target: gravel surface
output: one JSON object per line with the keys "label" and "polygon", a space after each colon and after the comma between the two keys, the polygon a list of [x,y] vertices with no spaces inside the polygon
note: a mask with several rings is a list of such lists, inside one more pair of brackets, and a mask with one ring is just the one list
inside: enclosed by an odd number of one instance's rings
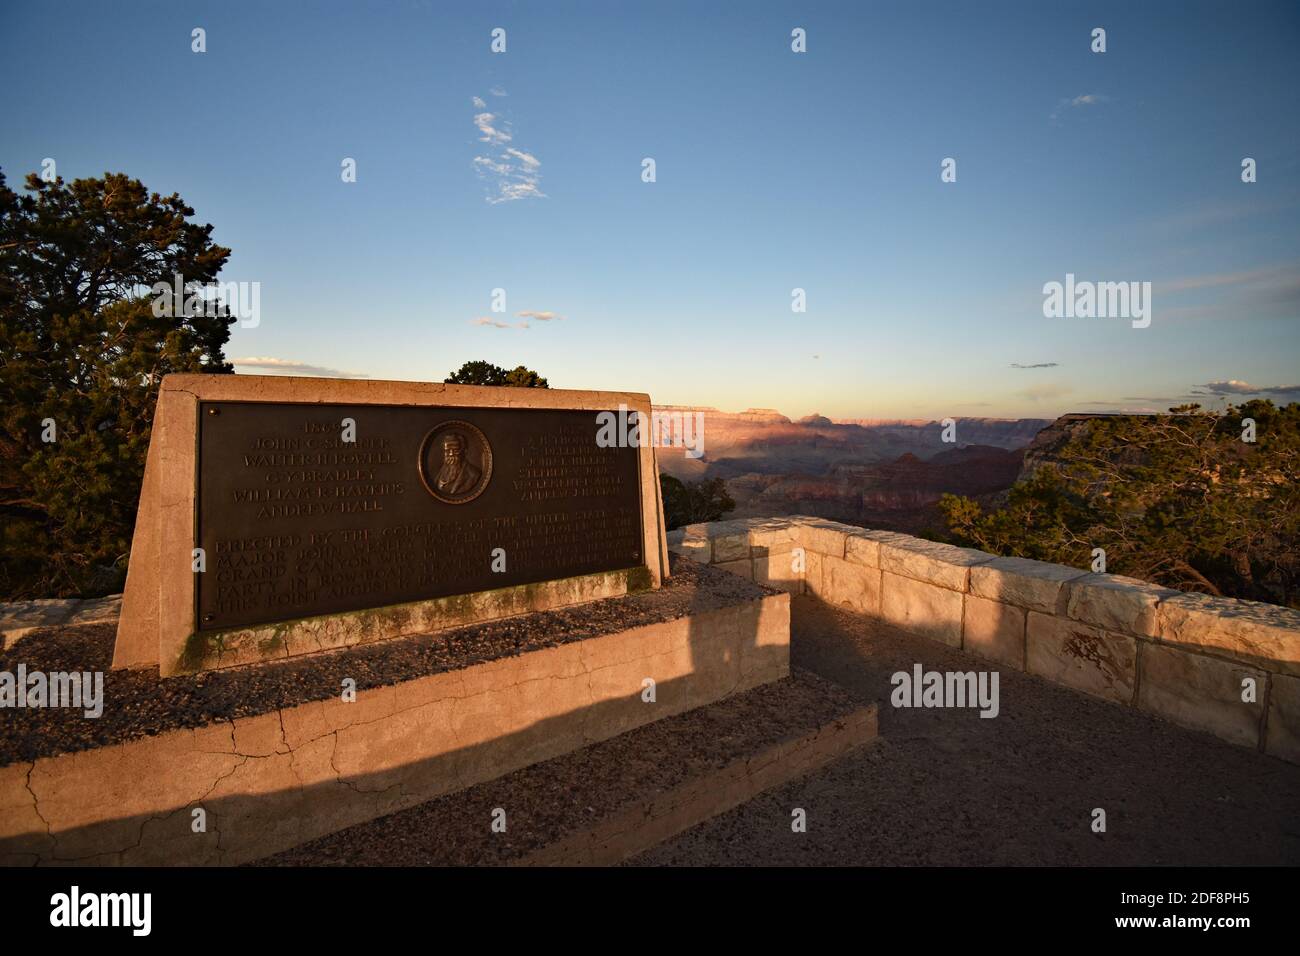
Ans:
{"label": "gravel surface", "polygon": [[[803,597],[794,599],[793,661],[860,696],[880,701],[880,740],[873,746],[700,825],[636,858],[641,865],[1191,865],[1300,864],[1300,768],[1132,710],[1082,695],[1014,670],[1000,670],[1000,716],[985,720],[974,710],[892,708],[890,675],[920,662],[929,670],[978,670],[994,667],[988,662]],[[807,833],[791,832],[791,808],[807,810]],[[1091,832],[1093,808],[1106,810],[1106,833]]]}
{"label": "gravel surface", "polygon": [[[251,865],[265,866],[368,865],[487,865],[507,863],[592,826],[630,804],[639,803],[693,779],[706,786],[710,775],[733,761],[762,752],[781,741],[806,735],[861,707],[863,703],[835,685],[813,675],[796,671],[791,677],[673,717],[669,717],[602,742],[388,816],[354,826]],[[506,811],[507,832],[491,832],[492,811],[499,807]]]}
{"label": "gravel surface", "polygon": [[255,715],[338,695],[343,677],[355,678],[358,690],[382,686],[492,660],[728,606],[776,592],[729,573],[671,555],[671,576],[662,589],[425,635],[420,635],[280,662],[160,679],[157,668],[110,671],[116,624],[53,628],[37,631],[0,655],[0,671],[16,672],[20,662],[30,671],[104,671],[104,709],[100,718],[84,718],[82,708],[0,709],[0,765],[93,748],[176,729]]}

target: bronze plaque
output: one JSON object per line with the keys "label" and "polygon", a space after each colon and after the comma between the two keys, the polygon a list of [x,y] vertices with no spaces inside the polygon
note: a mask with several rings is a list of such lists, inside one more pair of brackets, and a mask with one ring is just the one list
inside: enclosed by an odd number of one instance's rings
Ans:
{"label": "bronze plaque", "polygon": [[644,564],[639,459],[636,447],[598,447],[598,411],[226,402],[199,403],[199,476],[196,545],[204,549],[206,569],[197,576],[197,613],[201,631],[259,624],[473,592]]}

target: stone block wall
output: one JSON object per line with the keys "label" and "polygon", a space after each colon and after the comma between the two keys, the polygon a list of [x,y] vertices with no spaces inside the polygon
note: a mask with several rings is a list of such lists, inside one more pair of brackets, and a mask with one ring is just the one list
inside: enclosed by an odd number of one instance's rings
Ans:
{"label": "stone block wall", "polygon": [[689,526],[669,534],[669,549],[797,594],[806,594],[871,616],[917,634],[1121,705],[1136,707],[1176,723],[1300,764],[1300,612],[1272,605],[1181,592],[1125,577],[1017,558],[1007,558],[891,532],[869,530],[818,518],[794,516],[736,520]]}

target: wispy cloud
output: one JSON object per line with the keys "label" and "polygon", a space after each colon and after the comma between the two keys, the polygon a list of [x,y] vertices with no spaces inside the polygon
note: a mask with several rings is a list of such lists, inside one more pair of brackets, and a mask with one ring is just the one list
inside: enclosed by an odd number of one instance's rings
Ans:
{"label": "wispy cloud", "polygon": [[516,313],[519,318],[530,318],[537,321],[546,322],[563,319],[563,316],[551,311],[537,311],[525,310]]}
{"label": "wispy cloud", "polygon": [[489,317],[480,317],[472,320],[471,324],[478,326],[506,329],[513,328],[526,329],[530,327],[527,321],[512,323],[493,319]]}
{"label": "wispy cloud", "polygon": [[[546,198],[540,187],[540,161],[535,154],[511,145],[513,138],[512,124],[496,113],[484,110],[474,115],[474,124],[479,133],[479,141],[488,144],[489,149],[474,158],[473,164],[480,177],[489,183],[489,193],[485,199],[490,205],[528,198]],[[482,98],[475,96],[474,107],[482,109],[486,105]],[[496,96],[506,96],[505,92],[494,88],[491,93]]]}
{"label": "wispy cloud", "polygon": [[267,374],[282,375],[297,375],[311,377],[353,378],[369,378],[366,374],[341,370],[297,361],[271,357],[242,357],[229,360],[238,369],[250,369]]}
{"label": "wispy cloud", "polygon": [[489,112],[481,112],[474,115],[474,122],[481,134],[480,141],[489,143],[493,145],[502,145],[511,141],[512,136],[508,129],[501,129],[497,128],[498,119],[495,113]]}
{"label": "wispy cloud", "polygon": [[1249,320],[1254,318],[1291,317],[1300,305],[1300,261],[1241,270],[1180,276],[1154,280],[1155,295],[1173,298],[1176,304],[1167,307],[1162,311],[1166,319],[1199,320]]}
{"label": "wispy cloud", "polygon": [[1255,387],[1246,382],[1238,380],[1224,380],[1204,384],[1195,387],[1205,389],[1208,393],[1217,395],[1238,394],[1251,394],[1259,391]]}
{"label": "wispy cloud", "polygon": [[506,155],[514,158],[518,160],[527,168],[534,169],[540,166],[540,161],[533,155],[515,148],[511,147],[505,150]]}
{"label": "wispy cloud", "polygon": [[1146,226],[1161,232],[1182,236],[1190,231],[1210,227],[1219,227],[1224,224],[1269,214],[1286,214],[1297,205],[1296,197],[1277,199],[1251,199],[1234,197],[1230,199],[1216,199],[1189,203],[1183,200],[1171,211],[1146,222]]}
{"label": "wispy cloud", "polygon": [[1102,94],[1090,93],[1076,96],[1072,98],[1063,98],[1059,100],[1049,116],[1051,122],[1057,123],[1065,112],[1083,107],[1098,105],[1108,101],[1108,97]]}
{"label": "wispy cloud", "polygon": [[1153,285],[1157,292],[1169,294],[1212,288],[1242,288],[1259,296],[1277,301],[1288,301],[1300,293],[1300,263],[1287,263],[1261,268],[1187,276],[1158,281]]}
{"label": "wispy cloud", "polygon": [[1260,387],[1241,380],[1231,379],[1207,383],[1195,386],[1191,394],[1202,396],[1206,395],[1213,396],[1275,395],[1279,396],[1300,395],[1300,384],[1287,386],[1268,386]]}
{"label": "wispy cloud", "polygon": [[498,86],[496,87],[492,87],[489,91],[490,94],[496,97],[505,97],[509,94],[502,88]]}
{"label": "wispy cloud", "polygon": [[1027,369],[1050,368],[1059,367],[1059,363],[1051,362],[1045,363],[1026,364],[1012,363],[1009,367],[1017,369]]}
{"label": "wispy cloud", "polygon": [[472,105],[478,109],[486,109],[487,104],[483,99],[475,95],[472,99]]}

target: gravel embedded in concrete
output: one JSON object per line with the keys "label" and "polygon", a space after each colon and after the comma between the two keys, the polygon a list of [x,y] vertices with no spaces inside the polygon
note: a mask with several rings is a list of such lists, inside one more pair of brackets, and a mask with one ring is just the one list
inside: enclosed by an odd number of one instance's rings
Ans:
{"label": "gravel embedded in concrete", "polygon": [[733,605],[776,592],[735,575],[671,555],[671,576],[660,590],[604,600],[425,635],[401,638],[278,662],[162,679],[156,668],[110,671],[116,624],[50,628],[32,633],[11,649],[0,653],[0,671],[16,672],[20,662],[30,671],[104,671],[104,707],[100,718],[84,718],[81,708],[0,709],[0,766],[118,743],[171,730],[251,716],[339,695],[342,678],[354,678],[358,690],[392,684],[479,663]]}

